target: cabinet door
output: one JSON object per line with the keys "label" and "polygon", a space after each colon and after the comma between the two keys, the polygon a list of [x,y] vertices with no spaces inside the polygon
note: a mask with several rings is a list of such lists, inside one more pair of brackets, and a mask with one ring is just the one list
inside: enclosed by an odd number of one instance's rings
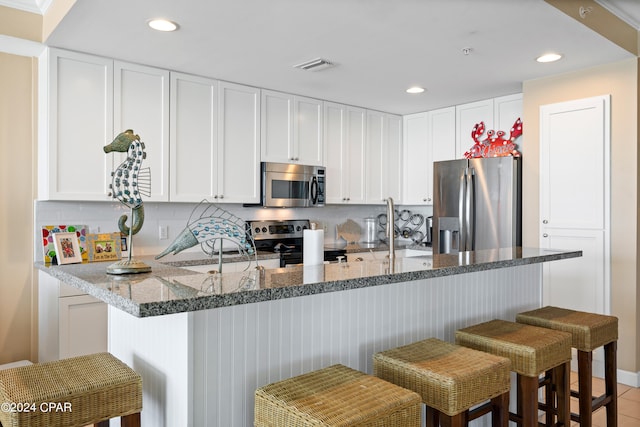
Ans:
{"label": "cabinet door", "polygon": [[494,129],[494,104],[493,99],[489,99],[456,106],[456,158],[463,158],[465,152],[469,150],[473,145],[474,141],[471,136],[473,128],[477,123],[484,122],[486,130]]}
{"label": "cabinet door", "polygon": [[367,111],[366,157],[365,166],[367,180],[365,184],[366,192],[366,202],[370,204],[384,204],[388,197],[392,197],[396,202],[400,202],[401,192],[401,172],[402,168],[401,161],[402,157],[401,152],[401,117],[373,111]]}
{"label": "cabinet door", "polygon": [[403,204],[414,205],[423,205],[432,203],[431,197],[432,191],[428,184],[432,179],[432,168],[428,168],[431,161],[430,151],[428,144],[428,120],[427,113],[410,114],[403,117]]}
{"label": "cabinet door", "polygon": [[219,82],[219,89],[218,156],[217,172],[218,184],[218,196],[217,201],[231,203],[258,203],[260,196],[260,89],[224,82]]}
{"label": "cabinet door", "polygon": [[54,49],[49,51],[49,63],[41,66],[44,71],[48,70],[49,100],[49,130],[48,141],[42,141],[39,169],[46,178],[46,182],[40,182],[40,199],[106,201],[112,168],[112,158],[104,153],[102,147],[113,140],[113,60]]}
{"label": "cabinet door", "polygon": [[383,179],[383,187],[382,194],[384,198],[391,197],[398,202],[402,200],[402,163],[403,159],[402,152],[402,118],[398,116],[386,114],[385,118],[383,156],[385,167],[382,171]]}
{"label": "cabinet door", "polygon": [[433,198],[433,163],[435,162],[455,159],[456,135],[455,127],[456,113],[455,107],[451,107],[430,111],[427,116],[428,128],[428,134],[429,160],[427,163],[426,168],[428,187],[427,197],[431,205]]}
{"label": "cabinet door", "polygon": [[297,160],[293,147],[293,95],[267,90],[263,90],[261,96],[261,161],[288,163]]}
{"label": "cabinet door", "polygon": [[383,204],[386,196],[383,193],[385,189],[383,173],[384,174],[387,168],[385,164],[384,151],[385,114],[374,111],[367,111],[367,119],[366,124],[367,128],[366,137],[366,154],[365,161],[366,179],[365,183],[366,197],[366,202],[370,204]]}
{"label": "cabinet door", "polygon": [[213,197],[218,194],[216,174],[217,170],[217,114],[218,81],[177,73],[171,73],[170,144],[170,201],[196,202]]}
{"label": "cabinet door", "polygon": [[[114,65],[114,137],[126,129],[131,129],[140,136],[141,140],[145,143],[147,156],[140,167],[149,167],[151,174],[151,196],[147,201],[168,201],[169,197],[169,72],[164,70],[116,61]],[[117,165],[126,158],[126,153],[115,155]]]}
{"label": "cabinet door", "polygon": [[298,163],[306,165],[324,166],[323,147],[323,105],[322,101],[316,99],[294,96],[294,127],[293,131],[295,148],[294,153],[294,157]]}
{"label": "cabinet door", "polygon": [[328,102],[324,102],[324,137],[325,141],[324,145],[326,164],[326,203],[330,204],[343,203],[347,193],[348,180],[345,170],[347,166],[346,161],[347,148],[346,127],[346,106]]}
{"label": "cabinet door", "polygon": [[107,304],[87,295],[59,298],[59,359],[108,351],[107,336],[108,327]]}
{"label": "cabinet door", "polygon": [[347,150],[346,163],[342,172],[347,174],[348,190],[346,203],[361,204],[365,202],[365,156],[366,134],[366,110],[354,107],[346,107],[346,128]]}
{"label": "cabinet door", "polygon": [[[523,106],[522,93],[495,98],[494,101],[494,125],[496,131],[500,130],[504,131],[508,136],[513,125],[518,118],[522,118],[523,110]],[[518,149],[523,154],[522,145],[523,137],[517,139]]]}

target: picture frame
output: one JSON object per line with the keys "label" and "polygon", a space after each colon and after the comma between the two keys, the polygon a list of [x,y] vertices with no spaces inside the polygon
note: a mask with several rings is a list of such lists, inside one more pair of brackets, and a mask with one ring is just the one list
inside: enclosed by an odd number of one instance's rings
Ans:
{"label": "picture frame", "polygon": [[54,244],[58,266],[59,265],[77,263],[82,263],[82,254],[81,252],[78,238],[75,232],[58,232],[53,235]]}
{"label": "picture frame", "polygon": [[83,261],[89,260],[86,245],[86,236],[88,232],[88,229],[86,225],[43,225],[41,231],[41,238],[43,249],[43,261],[46,263],[57,263],[54,241],[53,238],[54,234],[61,232],[75,232],[78,238]]}
{"label": "picture frame", "polygon": [[121,238],[120,233],[116,232],[110,233],[87,234],[87,243],[90,262],[103,261],[118,261],[121,257]]}

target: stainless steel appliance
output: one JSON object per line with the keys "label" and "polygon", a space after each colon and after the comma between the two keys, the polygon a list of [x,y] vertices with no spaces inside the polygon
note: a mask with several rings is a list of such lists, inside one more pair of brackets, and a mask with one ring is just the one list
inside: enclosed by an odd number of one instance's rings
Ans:
{"label": "stainless steel appliance", "polygon": [[[257,220],[248,222],[257,250],[259,251],[278,252],[280,255],[280,267],[285,267],[289,265],[303,264],[303,231],[310,228],[310,220]],[[346,252],[344,249],[333,249],[325,249],[324,256],[324,260],[330,262],[337,261],[339,256],[344,256]]]}
{"label": "stainless steel appliance", "polygon": [[325,205],[325,168],[316,166],[309,166],[292,164],[261,162],[261,205],[267,207],[320,207]]}
{"label": "stainless steel appliance", "polygon": [[521,165],[520,158],[508,157],[468,159],[439,162],[434,162],[434,197],[432,246],[434,253],[455,253],[462,251],[521,246]]}

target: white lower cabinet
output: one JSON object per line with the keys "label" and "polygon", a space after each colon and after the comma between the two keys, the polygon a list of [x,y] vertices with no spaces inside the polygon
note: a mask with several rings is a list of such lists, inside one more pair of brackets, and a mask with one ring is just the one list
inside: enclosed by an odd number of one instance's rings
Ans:
{"label": "white lower cabinet", "polygon": [[45,273],[39,272],[39,280],[38,361],[43,362],[57,360],[65,358],[107,351],[108,347],[108,327],[107,304],[59,281]]}

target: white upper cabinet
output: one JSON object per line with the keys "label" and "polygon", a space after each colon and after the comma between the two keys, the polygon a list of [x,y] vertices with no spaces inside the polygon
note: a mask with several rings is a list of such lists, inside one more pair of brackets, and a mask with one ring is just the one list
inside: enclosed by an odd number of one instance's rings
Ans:
{"label": "white upper cabinet", "polygon": [[[144,201],[169,201],[169,72],[161,69],[114,61],[114,136],[127,129],[131,129],[140,136],[141,141],[145,143],[146,158],[142,163],[141,168],[149,167],[151,175],[151,196]],[[116,166],[126,158],[126,153],[114,154]]]}
{"label": "white upper cabinet", "polygon": [[217,181],[217,168],[218,154],[217,150],[218,118],[218,81],[177,73],[171,73],[170,132],[170,201],[198,202],[204,199],[211,199],[218,194]]}
{"label": "white upper cabinet", "polygon": [[431,205],[433,201],[433,162],[454,159],[455,155],[456,128],[455,124],[456,116],[455,106],[422,113],[413,114],[404,117],[404,156],[403,203],[414,205]]}
{"label": "white upper cabinet", "polygon": [[366,204],[383,204],[389,196],[396,202],[400,202],[402,191],[402,117],[374,111],[367,111],[367,120],[366,151],[365,163],[366,177]]}
{"label": "white upper cabinet", "polygon": [[335,103],[324,102],[324,117],[326,161],[326,200],[328,204],[343,204],[347,203],[360,204],[365,203],[365,151],[366,129],[366,110]]}
{"label": "white upper cabinet", "polygon": [[258,89],[172,72],[171,77],[171,201],[199,202],[204,199],[217,203],[259,203],[259,136],[258,124],[260,115],[259,99],[260,93]]}
{"label": "white upper cabinet", "polygon": [[111,199],[107,196],[113,164],[112,158],[104,153],[103,147],[113,140],[113,61],[89,55],[50,49],[48,56],[44,55],[40,68],[48,88],[42,87],[40,93],[42,105],[48,106],[48,116],[41,117],[44,134],[39,139],[39,199],[107,201]]}
{"label": "white upper cabinet", "polygon": [[472,131],[475,125],[484,121],[485,128],[490,131],[494,126],[494,108],[493,99],[488,99],[471,103],[456,106],[456,158],[463,158],[465,153],[474,145],[474,141],[472,137]]}
{"label": "white upper cabinet", "polygon": [[309,165],[323,165],[323,110],[322,101],[269,90],[263,90],[261,97],[262,114],[261,125],[261,161],[288,163],[295,163]]}
{"label": "white upper cabinet", "polygon": [[226,82],[219,82],[218,107],[219,114],[218,129],[218,151],[217,174],[218,201],[229,203],[258,203],[260,198],[260,120],[261,114],[260,89]]}
{"label": "white upper cabinet", "polygon": [[498,131],[500,130],[505,131],[508,135],[513,124],[522,114],[522,94],[514,94],[456,106],[456,158],[463,158],[465,152],[469,151],[475,142],[471,135],[473,129],[476,123],[484,122],[485,126],[485,132],[492,130]]}

